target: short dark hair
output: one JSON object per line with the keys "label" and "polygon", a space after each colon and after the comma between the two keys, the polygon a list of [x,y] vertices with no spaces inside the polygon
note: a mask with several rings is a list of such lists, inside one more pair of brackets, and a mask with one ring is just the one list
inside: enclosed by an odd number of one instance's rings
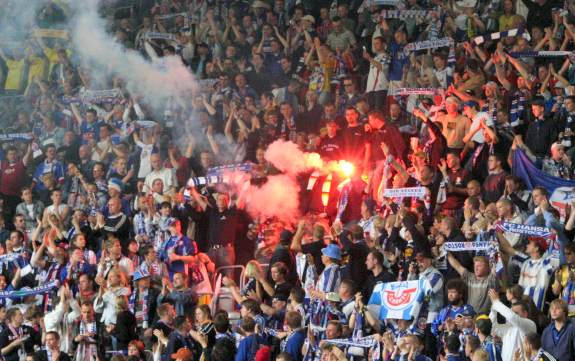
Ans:
{"label": "short dark hair", "polygon": [[535,186],[534,188],[533,186],[532,192],[536,190],[540,191],[542,194],[543,195],[547,197],[549,196],[549,193],[546,188],[545,188],[541,186]]}
{"label": "short dark hair", "polygon": [[242,300],[241,306],[244,307],[250,312],[255,315],[260,313],[260,306],[258,302],[252,299],[247,299],[243,301]]}
{"label": "short dark hair", "polygon": [[525,335],[525,341],[535,350],[536,350],[540,349],[542,344],[541,341],[541,336],[540,336],[536,333],[529,333]]}
{"label": "short dark hair", "polygon": [[177,316],[174,320],[174,328],[176,329],[180,329],[187,321],[187,317],[185,316]]}
{"label": "short dark hair", "polygon": [[230,359],[230,355],[234,355],[236,351],[235,345],[233,341],[227,338],[222,338],[217,340],[212,350],[211,355],[211,361],[227,361]]}
{"label": "short dark hair", "polygon": [[214,317],[213,323],[215,328],[217,332],[222,333],[224,333],[228,331],[230,326],[229,321],[229,319],[227,314],[224,310],[223,312],[217,312]]}
{"label": "short dark hair", "polygon": [[301,327],[302,319],[302,315],[297,311],[291,311],[286,314],[285,318],[286,320],[286,324],[293,330]]}
{"label": "short dark hair", "polygon": [[349,279],[345,279],[341,281],[340,286],[344,286],[345,287],[349,290],[352,295],[355,295],[356,287],[353,281]]}
{"label": "short dark hair", "polygon": [[459,335],[452,334],[447,336],[445,340],[445,344],[446,348],[449,353],[455,353],[455,354],[459,353],[460,347],[461,347],[461,343],[459,339]]}
{"label": "short dark hair", "polygon": [[276,268],[276,269],[282,276],[286,277],[288,272],[287,268],[284,262],[276,262],[270,267],[272,268]]}
{"label": "short dark hair", "polygon": [[254,332],[256,324],[254,319],[252,317],[248,316],[247,316],[243,318],[241,322],[241,329],[246,332]]}
{"label": "short dark hair", "polygon": [[527,303],[525,301],[521,300],[517,300],[512,304],[512,308],[514,306],[520,306],[523,310],[525,312],[529,312],[529,307]]}
{"label": "short dark hair", "polygon": [[385,119],[383,112],[379,110],[372,110],[368,112],[368,117],[373,117],[381,120],[384,121]]}
{"label": "short dark hair", "polygon": [[472,335],[469,335],[467,338],[466,342],[471,348],[474,351],[480,348],[481,347],[481,343],[480,339],[476,336]]}
{"label": "short dark hair", "polygon": [[55,338],[56,340],[60,340],[60,336],[58,332],[54,331],[47,331],[46,333],[46,337],[48,334],[52,334]]}
{"label": "short dark hair", "polygon": [[479,332],[483,335],[487,335],[485,336],[491,335],[492,327],[492,323],[490,319],[486,317],[485,318],[481,317],[483,318],[478,318],[475,322],[475,326]]}
{"label": "short dark hair", "polygon": [[382,253],[378,250],[373,250],[368,253],[375,259],[379,265],[383,265],[384,259],[384,257]]}
{"label": "short dark hair", "polygon": [[303,288],[299,287],[295,287],[291,289],[289,297],[294,301],[301,304],[302,303],[304,302],[305,296],[305,291]]}

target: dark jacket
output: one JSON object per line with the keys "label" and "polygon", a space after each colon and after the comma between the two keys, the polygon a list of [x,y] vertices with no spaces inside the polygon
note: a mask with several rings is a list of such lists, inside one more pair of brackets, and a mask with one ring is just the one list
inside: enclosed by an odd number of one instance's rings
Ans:
{"label": "dark jacket", "polygon": [[554,322],[545,328],[542,334],[541,340],[543,349],[551,354],[558,360],[575,360],[575,323],[568,321],[559,333],[559,337],[557,342],[555,342],[553,336]]}
{"label": "dark jacket", "polygon": [[[34,361],[52,361],[48,359],[47,352],[46,350],[42,350],[37,352],[34,354]],[[57,361],[71,361],[71,359],[69,355],[63,352],[60,352]]]}

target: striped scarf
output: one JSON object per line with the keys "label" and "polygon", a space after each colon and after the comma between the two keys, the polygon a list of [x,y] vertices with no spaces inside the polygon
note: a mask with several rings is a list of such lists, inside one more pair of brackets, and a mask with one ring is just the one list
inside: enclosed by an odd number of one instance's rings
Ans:
{"label": "striped scarf", "polygon": [[408,19],[420,17],[427,17],[431,12],[427,10],[381,10],[381,19]]}
{"label": "striped scarf", "polygon": [[492,107],[491,108],[491,103],[488,101],[486,101],[484,105],[482,107],[480,111],[483,112],[484,112],[490,115],[495,125],[497,122],[497,106],[495,102],[494,102]]}
{"label": "striped scarf", "polygon": [[138,327],[140,327],[144,329],[148,328],[149,322],[149,312],[148,308],[149,294],[149,290],[145,290],[143,294],[143,300],[141,296],[142,294],[139,290],[135,290],[135,291],[131,293],[129,300],[129,308],[131,313],[135,315]]}
{"label": "striped scarf", "polygon": [[74,361],[94,361],[98,359],[97,352],[97,331],[96,322],[91,322],[87,323],[83,320],[80,320],[79,333],[81,335],[90,335],[88,338],[79,343],[75,353]]}
{"label": "striped scarf", "polygon": [[523,122],[521,118],[523,114],[526,104],[526,90],[518,89],[512,96],[511,104],[510,109],[510,123],[512,127],[516,127],[522,124]]}

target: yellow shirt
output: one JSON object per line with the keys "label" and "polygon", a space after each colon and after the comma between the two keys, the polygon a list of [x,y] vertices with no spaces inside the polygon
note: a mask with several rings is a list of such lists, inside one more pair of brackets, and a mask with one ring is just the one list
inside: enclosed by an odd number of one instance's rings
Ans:
{"label": "yellow shirt", "polygon": [[[51,48],[44,48],[44,53],[46,57],[49,61],[49,63],[50,61],[48,74],[51,74],[53,68],[58,62],[58,54],[57,49]],[[70,49],[67,49],[66,52],[68,57],[70,57],[72,53]]]}
{"label": "yellow shirt", "polygon": [[499,18],[499,31],[504,31],[509,30],[512,28],[514,20],[516,16],[517,15],[510,14],[512,15],[501,15]]}
{"label": "yellow shirt", "polygon": [[31,84],[34,78],[45,79],[46,75],[47,65],[47,61],[45,58],[37,56],[30,56],[28,59],[29,65],[28,80],[28,84]]}
{"label": "yellow shirt", "polygon": [[22,87],[22,80],[24,75],[25,59],[23,58],[19,60],[5,59],[5,62],[8,69],[8,72],[6,76],[5,90],[20,90]]}

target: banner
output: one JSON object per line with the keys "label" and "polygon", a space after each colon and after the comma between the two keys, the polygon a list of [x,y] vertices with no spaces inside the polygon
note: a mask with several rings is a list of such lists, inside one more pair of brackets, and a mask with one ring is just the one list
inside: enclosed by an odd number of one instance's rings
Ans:
{"label": "banner", "polygon": [[409,187],[407,188],[388,188],[384,190],[384,197],[389,197],[393,198],[400,197],[421,197],[425,196],[426,190],[424,187]]}
{"label": "banner", "polygon": [[424,279],[419,280],[400,282],[380,283],[375,286],[371,297],[368,304],[380,306],[379,315],[379,320],[384,320],[389,318],[396,319],[410,320],[418,316],[424,297]]}
{"label": "banner", "polygon": [[89,103],[114,103],[122,99],[123,97],[122,93],[120,89],[110,89],[108,90],[88,90],[82,93],[81,93],[80,97],[84,103],[88,102]]}
{"label": "banner", "polygon": [[508,54],[514,58],[519,58],[540,57],[556,57],[569,56],[574,54],[574,52],[572,51],[524,51],[520,52],[511,52]]}
{"label": "banner", "polygon": [[248,173],[252,172],[254,167],[252,163],[238,163],[234,164],[219,166],[212,167],[207,170],[206,174],[208,177],[215,176],[222,176],[226,172],[241,172]]}
{"label": "banner", "polygon": [[399,4],[399,0],[365,0],[364,4],[362,4],[362,7],[365,3],[365,6],[363,7],[376,6],[382,5],[387,6],[396,6]]}
{"label": "banner", "polygon": [[434,95],[438,92],[438,88],[398,88],[390,95]]}
{"label": "banner", "polygon": [[429,15],[432,11],[424,10],[381,10],[381,18],[386,19],[406,19],[420,17],[425,17]]}
{"label": "banner", "polygon": [[0,142],[11,141],[30,141],[33,139],[32,135],[31,135],[27,133],[9,133],[7,134],[0,134]]}
{"label": "banner", "polygon": [[82,93],[78,97],[68,96],[63,96],[61,100],[63,104],[69,104],[76,103],[74,104],[85,103],[117,103],[123,99],[123,95],[120,89],[111,89],[107,90],[88,90]]}
{"label": "banner", "polygon": [[158,123],[154,121],[144,120],[137,120],[136,123],[139,127],[149,129],[147,128],[152,128],[156,126]]}
{"label": "banner", "polygon": [[508,222],[497,223],[497,229],[503,231],[503,232],[516,233],[527,236],[535,236],[544,238],[548,238],[554,236],[554,235],[549,228],[545,227],[529,225],[520,224]]}
{"label": "banner", "polygon": [[353,347],[367,348],[371,348],[375,346],[377,342],[373,337],[366,337],[351,339],[324,339],[323,342],[340,346]]}
{"label": "banner", "polygon": [[44,294],[50,292],[54,288],[58,287],[59,283],[58,281],[53,281],[44,285],[33,288],[23,288],[19,290],[9,291],[0,291],[0,298],[20,298],[33,295]]}
{"label": "banner", "polygon": [[188,14],[185,12],[181,12],[179,13],[168,14],[162,15],[156,15],[155,14],[154,19],[162,20],[174,18],[178,16],[181,16],[185,18],[186,19],[188,18]]}
{"label": "banner", "polygon": [[528,32],[524,29],[520,28],[513,29],[501,32],[496,32],[489,34],[475,37],[471,41],[473,46],[479,45],[489,40],[498,40],[503,38],[523,35],[527,40],[530,40],[530,36]]}
{"label": "banner", "polygon": [[219,80],[219,79],[212,78],[210,79],[201,79],[197,81],[198,87],[199,92],[204,93],[209,93],[213,90],[214,86]]}
{"label": "banner", "polygon": [[479,242],[447,242],[442,245],[445,251],[455,252],[460,251],[470,251],[487,250],[490,246],[490,242],[484,241]]}
{"label": "banner", "polygon": [[144,38],[151,40],[166,40],[171,41],[176,40],[176,39],[175,35],[170,33],[154,32],[147,32],[145,33],[144,34]]}
{"label": "banner", "polygon": [[404,52],[423,50],[432,49],[443,47],[450,47],[453,43],[453,39],[448,37],[436,39],[431,40],[427,40],[416,42],[406,44],[404,48]]}
{"label": "banner", "polygon": [[33,31],[34,35],[41,37],[50,38],[68,39],[69,38],[69,34],[67,30],[47,29],[34,29]]}

